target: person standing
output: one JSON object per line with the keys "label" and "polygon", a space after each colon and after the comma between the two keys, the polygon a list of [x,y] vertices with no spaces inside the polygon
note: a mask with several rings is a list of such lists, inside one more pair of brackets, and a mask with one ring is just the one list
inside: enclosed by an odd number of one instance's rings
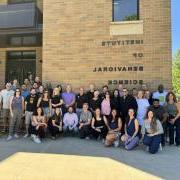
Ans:
{"label": "person standing", "polygon": [[27,138],[29,135],[29,126],[31,122],[32,118],[34,112],[36,111],[37,107],[38,98],[36,94],[36,91],[33,87],[30,92],[30,95],[26,97],[28,98],[25,99],[25,119],[26,133],[24,137]]}
{"label": "person standing", "polygon": [[10,110],[11,118],[9,130],[9,135],[7,139],[7,141],[11,140],[13,138],[13,134],[15,138],[16,138],[20,137],[18,135],[18,130],[20,126],[21,120],[24,110],[24,99],[21,95],[20,89],[17,88],[15,92],[14,97],[13,95],[10,99]]}
{"label": "person standing", "polygon": [[175,138],[176,146],[180,146],[180,103],[178,103],[175,95],[173,92],[169,92],[167,95],[166,99],[166,103],[165,108],[169,116],[168,119],[169,135],[169,140],[170,140],[169,144],[172,145],[174,144],[174,140],[175,128],[176,130],[176,136]]}
{"label": "person standing", "polygon": [[141,127],[146,116],[147,110],[150,105],[147,99],[145,98],[144,97],[144,93],[141,89],[140,91],[138,91],[137,99],[136,99],[138,107],[137,112],[137,119],[139,123],[140,128],[141,130]]}
{"label": "person standing", "polygon": [[94,110],[98,108],[101,109],[101,100],[99,96],[99,91],[97,90],[94,91],[94,96],[90,101],[89,105],[91,112],[92,112],[96,111]]}
{"label": "person standing", "polygon": [[159,99],[160,105],[163,105],[161,106],[165,105],[167,93],[168,92],[164,90],[164,87],[161,83],[158,87],[158,91],[154,92],[152,96],[153,99]]}
{"label": "person standing", "polygon": [[110,115],[111,111],[111,103],[110,94],[107,90],[107,92],[105,92],[105,95],[103,101],[101,103],[101,109],[102,115],[105,115],[106,117],[106,118]]}
{"label": "person standing", "polygon": [[66,92],[63,92],[62,94],[62,98],[64,102],[65,108],[66,108],[65,110],[67,113],[67,109],[70,107],[73,107],[74,108],[75,106],[75,102],[76,98],[74,93],[72,91],[71,85],[67,85],[66,88]]}
{"label": "person standing", "polygon": [[25,84],[24,83],[21,87],[21,94],[24,98],[25,100],[29,94],[30,96],[30,92],[27,88]]}
{"label": "person standing", "polygon": [[80,116],[82,112],[83,104],[88,102],[88,100],[86,94],[84,93],[84,89],[81,87],[79,90],[79,92],[76,96],[76,104],[75,102],[76,106],[76,112],[78,116],[79,120],[80,118]]}
{"label": "person standing", "polygon": [[[0,109],[2,108],[3,123],[3,132],[7,132],[8,130],[10,119],[10,100],[11,96],[15,95],[14,94],[14,92],[15,91],[11,90],[11,83],[7,83],[6,86],[6,88],[1,91],[0,94]],[[2,104],[2,107],[1,106]]]}
{"label": "person standing", "polygon": [[52,108],[51,99],[50,99],[48,90],[44,90],[42,97],[41,96],[38,100],[37,107],[42,107],[44,114],[45,117],[48,122],[49,117],[51,116]]}
{"label": "person standing", "polygon": [[125,122],[128,115],[128,113],[129,109],[133,109],[135,113],[134,117],[135,115],[136,117],[136,114],[138,106],[136,100],[133,96],[128,94],[128,90],[125,88],[123,88],[123,95],[124,96],[120,97],[120,112],[123,124],[123,128],[125,123]]}
{"label": "person standing", "polygon": [[119,111],[120,113],[120,97],[118,89],[115,89],[113,92],[112,98],[111,101],[111,107],[112,109],[116,109],[118,114],[119,115],[120,115]]}
{"label": "person standing", "polygon": [[90,84],[89,87],[89,89],[86,94],[88,100],[88,104],[90,104],[91,99],[94,97],[95,85],[94,84]]}
{"label": "person standing", "polygon": [[62,108],[64,103],[62,98],[61,97],[59,87],[58,89],[57,87],[53,89],[53,94],[51,100],[52,108],[52,112],[53,114],[56,108],[60,108],[61,112],[62,110]]}

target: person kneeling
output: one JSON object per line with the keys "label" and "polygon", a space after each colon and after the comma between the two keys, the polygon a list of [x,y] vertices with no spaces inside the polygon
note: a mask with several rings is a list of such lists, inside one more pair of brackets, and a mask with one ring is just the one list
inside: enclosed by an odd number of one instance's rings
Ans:
{"label": "person kneeling", "polygon": [[108,131],[107,125],[108,126],[106,117],[102,115],[100,109],[98,108],[96,108],[94,115],[93,119],[92,117],[91,128],[91,136],[95,139],[97,140],[98,138],[102,139],[103,143],[105,142],[105,139],[107,135]]}
{"label": "person kneeling", "polygon": [[88,104],[86,103],[83,104],[83,109],[81,115],[80,115],[79,130],[79,135],[81,139],[86,138],[88,139],[89,137],[91,124],[92,114],[89,110],[88,112]]}
{"label": "person kneeling", "polygon": [[121,120],[119,116],[118,118],[117,111],[118,110],[113,109],[109,118],[108,119],[108,134],[107,134],[105,142],[105,146],[112,146],[114,144],[115,147],[118,147],[119,145],[119,139],[121,132],[122,125],[122,121]]}
{"label": "person kneeling", "polygon": [[41,144],[41,139],[45,137],[45,134],[47,126],[46,122],[45,117],[43,114],[43,112],[42,108],[39,107],[37,110],[36,114],[32,117],[32,120],[30,128],[31,137],[32,137],[34,142],[39,144],[40,142]]}
{"label": "person kneeling", "polygon": [[63,132],[63,121],[61,113],[60,108],[56,108],[55,111],[54,115],[49,119],[48,123],[48,127],[50,132],[52,136],[52,139],[55,140],[58,135],[59,134]]}
{"label": "person kneeling", "polygon": [[150,153],[154,154],[159,151],[158,150],[160,146],[161,140],[161,134],[163,134],[163,129],[162,125],[159,120],[157,120],[154,116],[154,115],[153,111],[149,110],[147,113],[147,116],[144,122],[141,130],[143,142],[143,144],[147,146]]}
{"label": "person kneeling", "polygon": [[78,122],[78,118],[77,114],[73,112],[73,107],[70,106],[68,109],[68,111],[69,112],[65,113],[63,121],[64,124],[63,129],[65,133],[68,133],[73,134],[77,132],[78,130],[78,126],[77,128]]}
{"label": "person kneeling", "polygon": [[139,126],[138,121],[135,117],[135,114],[134,109],[129,109],[128,114],[128,118],[125,123],[125,133],[121,138],[121,139],[124,143],[125,145],[125,149],[130,150],[131,150],[138,145],[139,141],[138,130],[139,132]]}

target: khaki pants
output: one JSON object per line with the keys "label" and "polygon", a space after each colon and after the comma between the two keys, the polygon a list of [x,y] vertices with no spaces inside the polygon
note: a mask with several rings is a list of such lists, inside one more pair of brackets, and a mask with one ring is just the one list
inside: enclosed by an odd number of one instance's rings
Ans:
{"label": "khaki pants", "polygon": [[10,110],[8,109],[3,109],[2,112],[3,121],[3,125],[4,131],[7,131],[9,127],[10,117]]}

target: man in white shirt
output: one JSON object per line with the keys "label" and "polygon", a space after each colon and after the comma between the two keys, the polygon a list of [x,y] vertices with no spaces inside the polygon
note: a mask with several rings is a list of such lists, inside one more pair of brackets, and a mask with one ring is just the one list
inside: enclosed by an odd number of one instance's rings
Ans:
{"label": "man in white shirt", "polygon": [[6,88],[2,90],[1,89],[0,96],[0,109],[2,108],[3,121],[3,125],[4,127],[3,132],[9,131],[8,130],[10,115],[10,97],[14,95],[14,91],[12,90],[11,89],[11,83],[7,83],[6,86]]}
{"label": "man in white shirt", "polygon": [[164,87],[161,83],[158,87],[158,91],[154,92],[152,98],[155,99],[159,99],[159,102],[162,107],[165,103],[166,101],[166,96],[168,92],[164,90]]}

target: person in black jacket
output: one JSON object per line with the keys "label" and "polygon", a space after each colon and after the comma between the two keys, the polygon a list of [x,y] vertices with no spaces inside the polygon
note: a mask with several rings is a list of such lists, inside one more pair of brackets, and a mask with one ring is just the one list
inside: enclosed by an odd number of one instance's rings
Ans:
{"label": "person in black jacket", "polygon": [[125,88],[123,88],[123,95],[124,96],[120,97],[120,113],[122,120],[124,126],[124,123],[128,115],[128,110],[130,109],[134,109],[135,113],[136,114],[138,106],[136,100],[133,96],[128,94],[128,90]]}
{"label": "person in black jacket", "polygon": [[116,88],[113,92],[113,94],[111,100],[111,109],[116,109],[118,115],[120,115],[120,99],[119,90],[117,89]]}

